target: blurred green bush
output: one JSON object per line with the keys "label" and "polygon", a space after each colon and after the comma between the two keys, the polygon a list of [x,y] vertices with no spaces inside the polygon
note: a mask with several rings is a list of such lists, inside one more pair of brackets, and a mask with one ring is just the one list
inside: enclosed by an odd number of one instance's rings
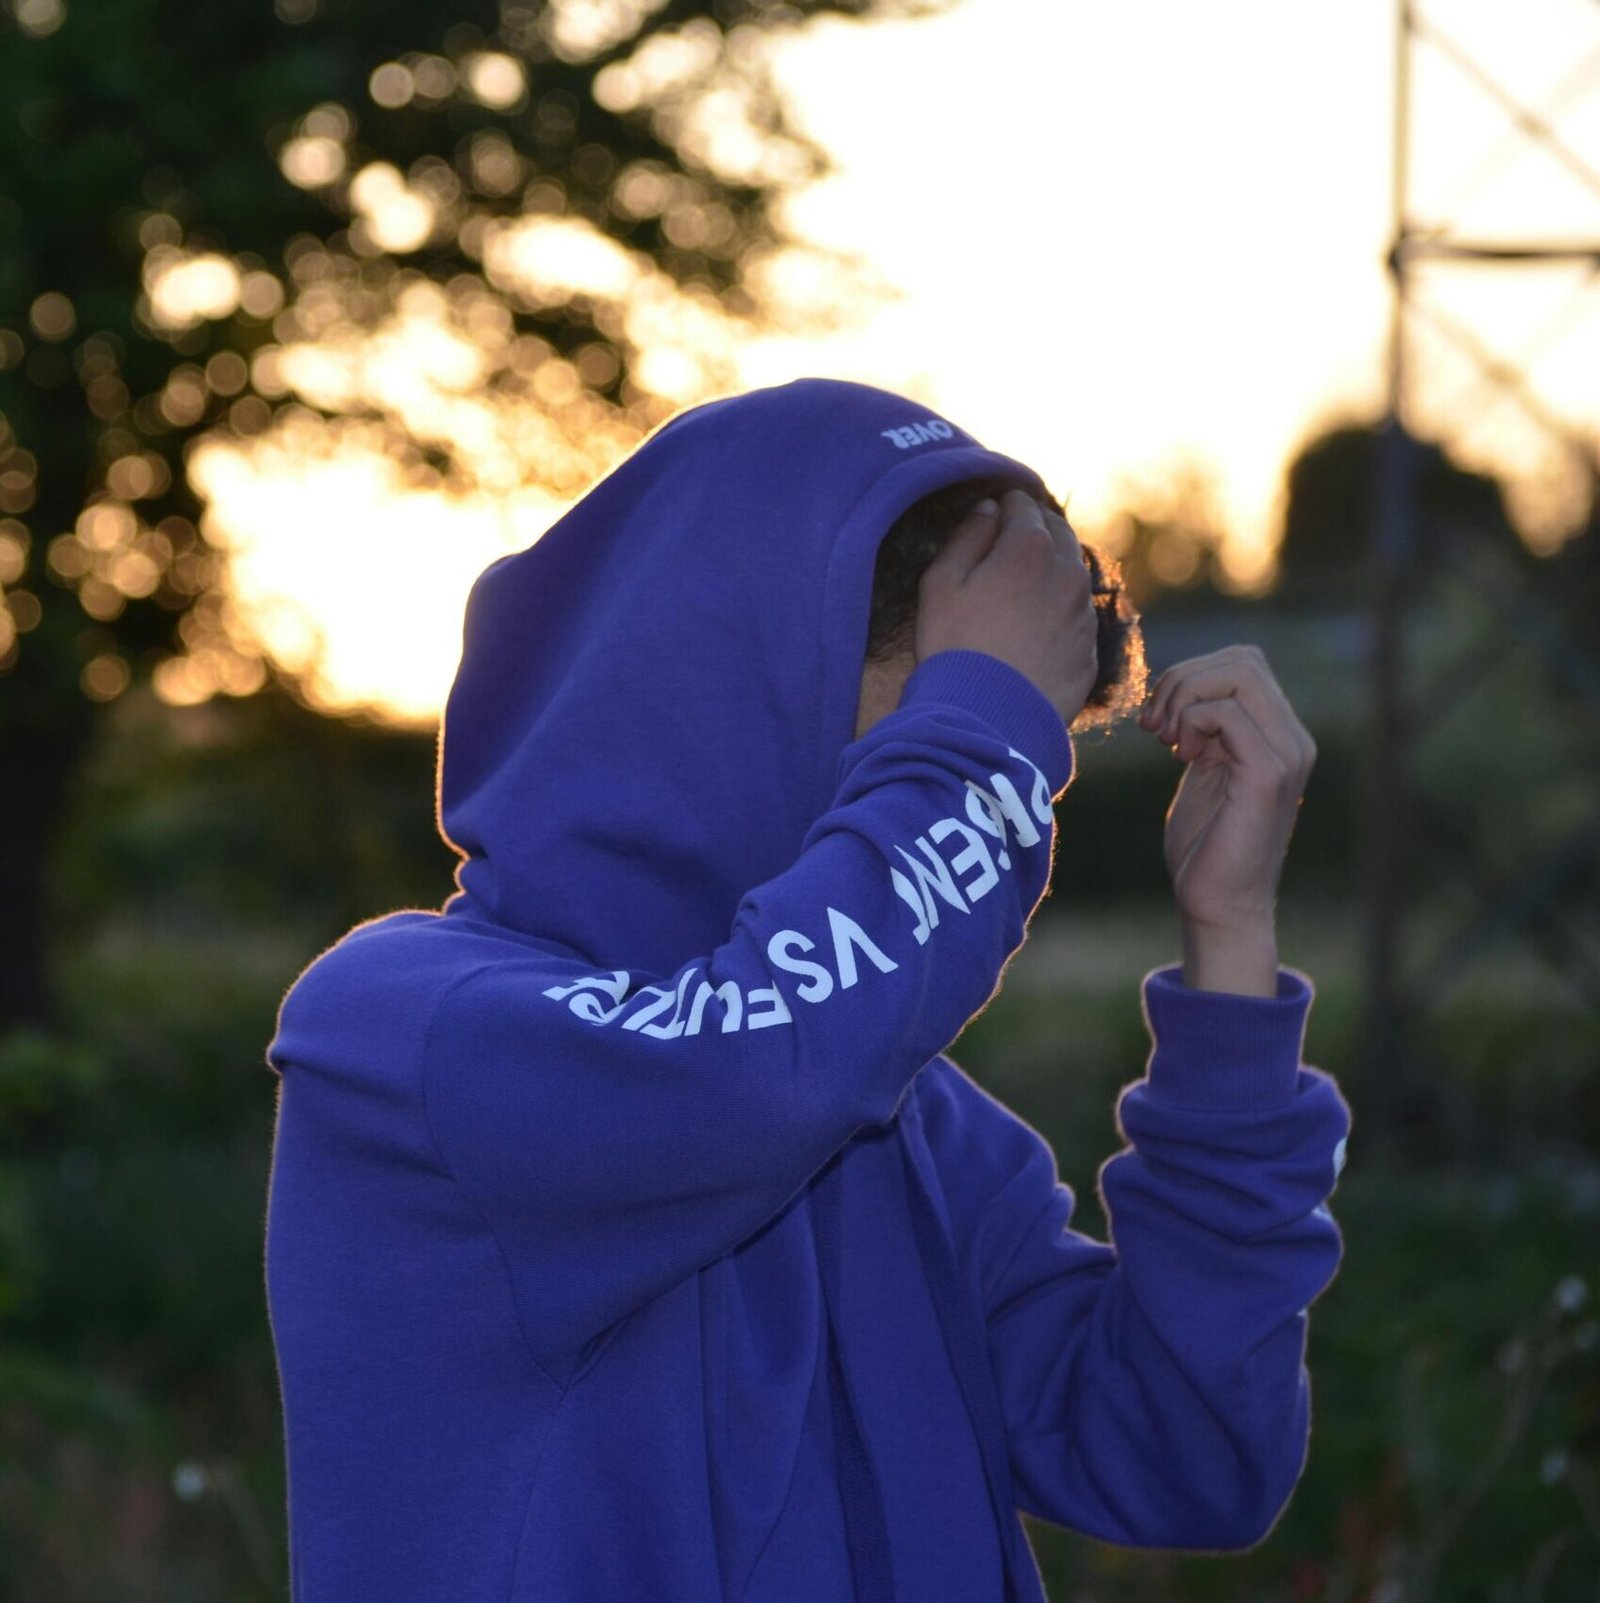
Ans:
{"label": "blurred green bush", "polygon": [[[53,873],[64,1015],[57,1031],[14,1031],[0,1049],[0,1599],[249,1603],[286,1596],[282,1428],[266,1313],[262,1252],[275,1085],[262,1057],[283,991],[306,961],[353,923],[400,906],[437,906],[450,891],[453,857],[433,833],[434,740],[324,721],[270,695],[174,713],[129,698],[82,783]],[[1278,1527],[1254,1553],[1219,1558],[1118,1549],[1034,1522],[1031,1531],[1054,1598],[1126,1600],[1553,1600],[1576,1596],[1600,1563],[1600,1393],[1594,1347],[1600,1196],[1597,1020],[1539,985],[1509,954],[1453,990],[1433,1043],[1452,1112],[1435,1161],[1377,1173],[1362,1161],[1358,928],[1350,898],[1355,745],[1330,727],[1298,829],[1281,900],[1281,956],[1317,982],[1305,1057],[1339,1076],[1356,1113],[1348,1166],[1331,1204],[1346,1241],[1345,1265],[1312,1312],[1313,1436],[1307,1472]],[[1112,1109],[1119,1086],[1141,1074],[1149,1051],[1136,991],[1142,973],[1180,957],[1160,852],[1161,825],[1179,769],[1163,751],[1120,734],[1086,760],[1064,802],[1055,883],[997,998],[951,1048],[959,1062],[1047,1135],[1078,1198],[1074,1227],[1107,1239],[1095,1174],[1118,1146]],[[1494,753],[1471,731],[1458,760],[1466,783]]]}

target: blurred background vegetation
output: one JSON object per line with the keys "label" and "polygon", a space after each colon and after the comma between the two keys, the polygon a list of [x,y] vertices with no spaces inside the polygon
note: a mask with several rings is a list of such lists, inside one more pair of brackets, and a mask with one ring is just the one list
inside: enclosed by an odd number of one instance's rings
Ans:
{"label": "blurred background vegetation", "polygon": [[[282,993],[306,962],[359,920],[447,896],[455,858],[434,832],[434,730],[330,708],[305,664],[248,648],[195,482],[195,445],[322,421],[361,430],[419,487],[466,493],[526,481],[568,497],[682,400],[659,364],[661,341],[595,288],[540,287],[503,264],[528,217],[583,224],[631,253],[625,300],[683,304],[687,344],[704,356],[710,319],[782,315],[762,274],[784,244],[773,197],[826,164],[763,79],[749,35],[823,14],[932,11],[884,4],[511,4],[282,0],[269,4],[11,0],[0,30],[0,1132],[0,1597],[66,1603],[248,1603],[288,1595],[282,1433],[261,1269],[274,1088],[262,1056]],[[1289,1510],[1257,1552],[1220,1558],[1123,1550],[1030,1524],[1053,1599],[1520,1603],[1600,1595],[1600,1320],[1600,1018],[1516,933],[1441,978],[1407,1122],[1365,1147],[1359,879],[1368,702],[1364,559],[1375,523],[1377,419],[1321,429],[1288,465],[1273,587],[1243,599],[1220,565],[1218,516],[1197,484],[1166,482],[1083,535],[1120,557],[1155,667],[1242,639],[1260,643],[1320,748],[1282,888],[1281,956],[1316,982],[1305,1059],[1337,1074],[1356,1112],[1347,1166],[1333,1201],[1347,1260],[1311,1318],[1312,1458]],[[955,1046],[959,1060],[1051,1138],[1084,1231],[1106,1238],[1094,1176],[1118,1144],[1111,1106],[1147,1058],[1138,976],[1179,956],[1159,844],[1177,772],[1148,737],[1082,738],[1079,775],[1061,803],[1057,878],[1001,995]],[[1487,666],[1416,731],[1419,766],[1501,849],[1501,869],[1593,808],[1600,739],[1595,713],[1471,589],[1440,580],[1413,597],[1416,660]],[[499,422],[535,415],[543,430],[500,453],[377,392],[322,399],[287,354],[381,327],[421,287],[432,316],[480,351],[471,386]],[[1448,527],[1479,555],[1498,586],[1600,654],[1600,565],[1594,528],[1537,557],[1518,538],[1495,480],[1420,442],[1422,533]],[[1418,865],[1407,960],[1433,952],[1463,911],[1461,886]],[[709,91],[731,96],[761,158],[712,162],[692,105]],[[646,90],[626,73],[652,40],[672,41],[691,66]],[[842,296],[876,294],[870,263],[834,256]],[[1594,941],[1600,890],[1591,873],[1570,915]]]}

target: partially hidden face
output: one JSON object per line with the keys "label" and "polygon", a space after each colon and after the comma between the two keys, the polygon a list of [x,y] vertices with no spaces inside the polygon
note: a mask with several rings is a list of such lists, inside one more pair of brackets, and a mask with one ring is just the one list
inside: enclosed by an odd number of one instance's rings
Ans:
{"label": "partially hidden face", "polygon": [[[1099,670],[1082,712],[1072,728],[1104,724],[1135,712],[1145,693],[1147,674],[1139,616],[1123,592],[1120,565],[1072,531],[1093,577],[1092,596],[1099,620],[1098,650]],[[861,680],[854,738],[859,739],[880,719],[896,709],[908,678],[917,666],[913,631],[902,648],[882,657],[866,657]],[[1070,530],[1062,508],[1052,499],[1035,497],[1047,521]]]}

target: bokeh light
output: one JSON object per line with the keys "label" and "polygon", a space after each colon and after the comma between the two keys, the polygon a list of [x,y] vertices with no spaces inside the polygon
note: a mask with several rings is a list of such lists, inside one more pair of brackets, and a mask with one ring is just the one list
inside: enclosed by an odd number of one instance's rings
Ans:
{"label": "bokeh light", "polygon": [[330,185],[344,175],[346,164],[345,148],[336,140],[325,136],[302,135],[286,142],[279,154],[279,164],[285,176],[293,183],[302,188],[311,189]]}
{"label": "bokeh light", "polygon": [[[373,527],[411,527],[399,504],[414,496],[436,529],[540,526],[670,411],[712,395],[814,372],[884,384],[916,397],[1072,489],[1076,518],[1112,554],[1138,537],[1152,578],[1182,587],[1204,569],[1224,588],[1248,596],[1271,586],[1287,456],[1328,419],[1380,405],[1386,191],[1370,175],[1389,133],[1381,116],[1388,20],[1374,0],[1328,37],[1330,83],[1258,75],[1225,60],[1203,84],[1187,68],[1206,43],[1202,17],[1166,6],[1172,50],[1152,61],[1133,15],[1039,14],[977,0],[943,14],[864,26],[833,17],[780,33],[739,25],[722,42],[704,18],[665,30],[605,65],[592,88],[603,110],[643,114],[685,154],[685,169],[580,146],[572,162],[620,224],[657,221],[669,249],[738,261],[741,288],[724,303],[704,281],[676,282],[647,254],[611,237],[555,172],[540,172],[501,126],[470,126],[451,160],[373,161],[357,144],[357,115],[333,100],[313,106],[282,135],[276,156],[287,181],[350,210],[348,240],[292,239],[280,271],[193,248],[171,210],[151,209],[140,222],[151,325],[171,335],[239,313],[269,326],[263,343],[179,361],[155,396],[129,398],[114,362],[85,375],[92,409],[182,428],[213,418],[242,468],[207,475],[208,531],[229,554],[231,627],[201,630],[205,667],[168,666],[161,681],[180,698],[227,679],[221,662],[265,648],[297,664],[323,705],[384,699],[361,652],[396,662],[395,709],[420,718],[454,645],[435,598],[460,595],[493,543],[480,533],[442,538],[424,599],[402,602],[394,573],[379,582],[411,635],[408,651],[366,623],[358,580]],[[482,42],[451,54],[409,51],[375,63],[365,84],[371,115],[470,102],[494,112],[523,107],[531,89],[518,58]],[[1468,446],[1481,470],[1504,472],[1519,528],[1537,550],[1570,529],[1579,494],[1567,464],[1508,406]],[[580,62],[616,48],[657,5],[629,0],[559,0],[529,22],[560,61]],[[144,562],[103,552],[82,536],[49,546],[54,572],[74,571],[86,612],[109,617],[150,579]],[[710,177],[795,186],[778,213],[797,243],[746,242]],[[994,132],[923,153],[883,134],[877,87],[892,80],[905,127],[940,127],[956,85],[966,121]],[[814,184],[804,148],[771,132],[756,96],[770,78],[835,162]],[[1076,63],[1139,59],[1164,117],[1129,120],[1105,81]],[[557,313],[575,297],[596,322],[596,337],[566,352],[513,324],[512,312]],[[317,555],[284,533],[305,564],[296,623],[289,571],[268,561],[259,505],[276,506],[283,529],[319,528]],[[407,257],[452,236],[478,268],[438,284],[407,268]],[[107,503],[137,509],[154,464],[127,450],[107,467]],[[578,105],[567,92],[545,88],[531,114],[542,137],[571,135]],[[1576,347],[1544,371],[1568,401],[1584,389],[1587,358]],[[35,492],[24,464],[0,465],[0,513]],[[1105,160],[1078,161],[1115,124],[1118,137]],[[340,613],[324,569],[358,592]],[[444,629],[449,645],[415,650],[427,628]],[[1286,134],[1263,147],[1264,118]]]}
{"label": "bokeh light", "polygon": [[67,295],[52,291],[38,296],[29,307],[29,322],[34,332],[43,340],[58,342],[69,338],[76,326],[76,313]]}
{"label": "bokeh light", "polygon": [[462,74],[469,92],[483,105],[502,111],[514,109],[526,99],[526,81],[521,61],[503,52],[480,51],[467,54],[462,63]]}
{"label": "bokeh light", "polygon": [[59,29],[66,20],[66,6],[63,0],[15,0],[13,12],[19,31],[29,38],[39,39],[47,37]]}
{"label": "bokeh light", "polygon": [[186,252],[173,245],[159,245],[147,252],[143,270],[144,285],[153,322],[159,327],[176,330],[191,327],[204,320],[228,317],[239,305],[242,286],[238,268],[230,258],[215,252]]}
{"label": "bokeh light", "polygon": [[98,701],[112,701],[127,688],[131,679],[131,670],[126,658],[115,652],[104,652],[94,657],[84,666],[80,678],[81,688],[90,699]]}
{"label": "bokeh light", "polygon": [[367,240],[380,250],[401,254],[416,250],[426,242],[433,230],[436,217],[435,208],[426,195],[408,186],[397,168],[387,162],[373,162],[362,168],[351,181],[350,199],[359,216]]}

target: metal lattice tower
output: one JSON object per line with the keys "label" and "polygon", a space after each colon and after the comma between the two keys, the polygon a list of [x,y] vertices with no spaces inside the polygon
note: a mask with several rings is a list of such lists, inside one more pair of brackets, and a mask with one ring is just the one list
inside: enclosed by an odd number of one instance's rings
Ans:
{"label": "metal lattice tower", "polygon": [[[1591,7],[1596,25],[1591,50],[1536,107],[1523,104],[1411,0],[1398,0],[1394,108],[1392,243],[1386,259],[1392,289],[1387,408],[1379,451],[1378,513],[1371,551],[1370,728],[1365,786],[1366,1105],[1379,1141],[1396,1138],[1403,1121],[1440,1094],[1448,1066],[1431,1062],[1421,1023],[1468,962],[1509,937],[1518,937],[1584,1006],[1600,1011],[1600,951],[1573,908],[1600,880],[1600,773],[1586,775],[1593,794],[1586,821],[1560,839],[1527,842],[1505,829],[1494,840],[1467,828],[1416,780],[1414,755],[1419,734],[1442,707],[1469,695],[1503,651],[1531,650],[1542,674],[1600,723],[1600,661],[1478,541],[1433,522],[1420,538],[1419,443],[1413,423],[1421,391],[1407,334],[1420,319],[1471,361],[1481,395],[1512,402],[1567,453],[1588,486],[1588,539],[1600,539],[1600,455],[1594,435],[1564,421],[1533,392],[1526,369],[1559,330],[1551,323],[1512,361],[1493,355],[1468,326],[1419,303],[1421,276],[1472,263],[1512,272],[1551,262],[1588,263],[1580,296],[1600,272],[1600,239],[1479,242],[1457,236],[1448,218],[1423,225],[1412,216],[1413,57],[1431,49],[1480,90],[1486,113],[1504,125],[1498,155],[1516,133],[1600,199],[1600,151],[1587,161],[1563,139],[1556,118],[1588,90],[1600,91],[1600,2]],[[1478,640],[1423,684],[1410,658],[1405,629],[1425,585],[1464,584],[1494,618],[1494,641]],[[1477,912],[1424,962],[1402,934],[1409,898],[1403,882],[1413,862],[1469,891]],[[1448,0],[1431,0],[1428,10],[1448,10]]]}

